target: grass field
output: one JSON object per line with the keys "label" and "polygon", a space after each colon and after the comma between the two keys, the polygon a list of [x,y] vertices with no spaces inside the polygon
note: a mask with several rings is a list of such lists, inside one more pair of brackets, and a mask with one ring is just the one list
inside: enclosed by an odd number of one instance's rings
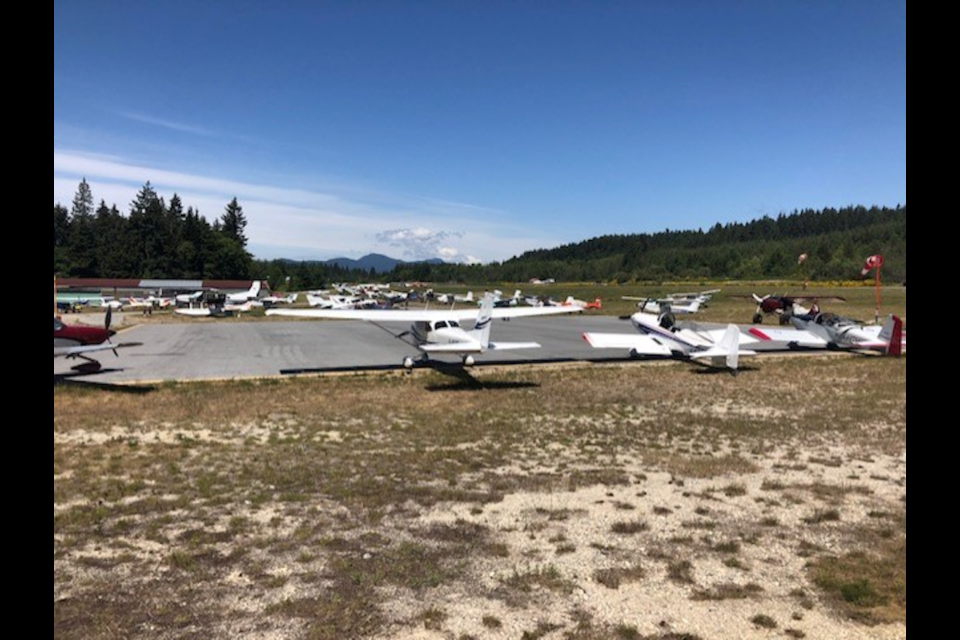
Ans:
{"label": "grass field", "polygon": [[[58,639],[305,639],[551,639],[906,638],[906,360],[843,356],[765,358],[763,367],[736,378],[671,363],[482,370],[478,387],[424,374],[167,385],[139,394],[71,386],[54,388],[54,637]],[[872,308],[872,292],[846,291],[853,316]],[[751,314],[748,304],[718,301],[710,314]],[[587,287],[570,293],[589,298]]]}

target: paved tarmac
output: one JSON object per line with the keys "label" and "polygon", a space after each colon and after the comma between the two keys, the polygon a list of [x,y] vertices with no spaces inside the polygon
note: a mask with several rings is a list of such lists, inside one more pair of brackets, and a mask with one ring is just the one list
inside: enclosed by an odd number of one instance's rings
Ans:
{"label": "paved tarmac", "polygon": [[[374,325],[362,322],[198,321],[172,324],[143,324],[124,331],[115,338],[114,342],[141,342],[143,346],[120,350],[118,358],[109,352],[95,354],[104,367],[100,373],[77,377],[95,383],[139,383],[169,381],[252,378],[326,372],[399,369],[406,356],[420,356],[417,350]],[[494,341],[539,342],[542,349],[488,353],[476,357],[477,365],[582,361],[599,361],[628,358],[626,353],[593,350],[582,338],[584,332],[633,332],[630,323],[609,317],[583,315],[570,317],[519,319],[495,322],[492,337]],[[54,379],[71,376],[71,367],[78,362],[59,358],[54,360]],[[460,362],[458,357],[439,357],[434,360],[450,363]],[[407,329],[402,323],[388,326],[399,334]]]}

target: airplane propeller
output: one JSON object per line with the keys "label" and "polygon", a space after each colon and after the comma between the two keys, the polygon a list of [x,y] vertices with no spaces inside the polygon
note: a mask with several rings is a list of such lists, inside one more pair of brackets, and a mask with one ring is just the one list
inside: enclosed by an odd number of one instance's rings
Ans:
{"label": "airplane propeller", "polygon": [[105,330],[110,331],[112,323],[113,310],[112,306],[108,306],[105,315]]}

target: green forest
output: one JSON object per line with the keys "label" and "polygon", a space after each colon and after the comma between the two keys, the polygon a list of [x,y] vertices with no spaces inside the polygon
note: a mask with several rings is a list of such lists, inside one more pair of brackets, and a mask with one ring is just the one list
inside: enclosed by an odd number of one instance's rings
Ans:
{"label": "green forest", "polygon": [[212,223],[191,207],[186,208],[178,195],[174,194],[168,203],[147,183],[139,192],[124,216],[115,204],[109,207],[103,200],[97,207],[89,184],[85,180],[80,183],[70,209],[58,204],[54,204],[54,275],[88,278],[227,279],[246,279],[254,277],[252,256],[247,251],[246,216],[236,199],[227,204],[221,216]]}
{"label": "green forest", "polygon": [[[884,275],[887,280],[906,281],[906,205],[894,208],[853,206],[840,209],[804,210],[744,223],[718,224],[706,231],[665,231],[661,233],[605,236],[548,250],[534,250],[501,263],[474,265],[413,263],[403,265],[389,273],[352,272],[321,262],[257,261],[247,252],[246,217],[236,198],[228,203],[213,224],[174,194],[167,203],[148,182],[135,197],[126,215],[103,201],[96,207],[93,192],[85,180],[80,183],[70,209],[54,204],[54,274],[63,276],[117,278],[263,279],[277,289],[304,290],[348,280],[455,282],[525,282],[537,277],[567,282],[654,282],[670,280],[745,280],[791,278],[832,281],[857,279],[866,256],[880,253],[885,257]],[[808,256],[801,266],[797,257]]]}

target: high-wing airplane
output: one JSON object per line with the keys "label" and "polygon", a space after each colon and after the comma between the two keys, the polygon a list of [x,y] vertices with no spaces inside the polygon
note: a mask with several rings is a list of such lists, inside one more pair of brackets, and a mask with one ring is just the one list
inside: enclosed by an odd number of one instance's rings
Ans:
{"label": "high-wing airplane", "polygon": [[247,291],[227,295],[227,302],[230,304],[242,305],[258,298],[262,288],[262,283],[258,280],[253,282],[251,288]]}
{"label": "high-wing airplane", "polygon": [[[663,316],[659,317],[644,313],[637,313],[630,318],[638,333],[632,334],[614,334],[586,333],[583,338],[593,347],[600,349],[627,349],[631,357],[673,358],[696,361],[706,361],[710,366],[728,369],[735,374],[738,370],[740,357],[755,356],[755,352],[740,348],[745,339],[739,328],[731,324],[724,330],[714,330],[687,328],[679,329]],[[745,342],[756,342],[753,338]]]}
{"label": "high-wing airplane", "polygon": [[94,373],[100,371],[102,367],[100,362],[92,358],[88,354],[106,351],[113,351],[116,356],[116,349],[140,346],[140,343],[130,343],[112,344],[109,339],[117,333],[111,330],[112,313],[108,307],[104,328],[69,326],[54,317],[54,358],[63,357],[70,359],[83,359],[84,363],[75,367],[74,370],[85,373]]}
{"label": "high-wing airplane", "polygon": [[293,293],[284,297],[274,295],[261,299],[260,302],[266,307],[272,307],[281,304],[295,304],[299,298],[299,294]]}
{"label": "high-wing airplane", "polygon": [[[539,343],[522,343],[492,342],[491,338],[492,320],[497,319],[511,319],[575,313],[576,308],[495,308],[493,295],[487,294],[478,313],[476,309],[452,310],[287,310],[269,310],[266,314],[273,316],[318,319],[360,320],[370,322],[397,338],[403,340],[421,352],[420,363],[426,363],[432,355],[455,355],[461,357],[463,365],[469,367],[475,364],[474,356],[493,351],[500,351],[541,348]],[[408,331],[399,333],[382,325],[397,322],[409,322],[413,323]],[[412,357],[406,357],[402,365],[409,370],[418,362]],[[472,330],[464,329],[459,323],[475,319]]]}
{"label": "high-wing airplane", "polygon": [[461,304],[468,304],[476,301],[472,291],[465,295],[445,294],[436,295],[436,301],[440,304],[446,305]]}
{"label": "high-wing airplane", "polygon": [[785,344],[788,348],[827,349],[841,349],[857,351],[878,351],[887,355],[898,356],[906,352],[906,333],[901,319],[896,316],[890,316],[884,326],[868,325],[832,314],[817,314],[804,316],[793,316],[792,321],[797,330],[783,329],[762,329],[756,326],[749,331],[752,336],[763,341],[778,342]]}
{"label": "high-wing airplane", "polygon": [[641,298],[624,296],[623,299],[629,301],[637,301],[640,313],[657,316],[671,313],[674,314],[692,315],[700,312],[703,302],[698,299],[677,301],[671,298],[658,299],[650,298]]}

